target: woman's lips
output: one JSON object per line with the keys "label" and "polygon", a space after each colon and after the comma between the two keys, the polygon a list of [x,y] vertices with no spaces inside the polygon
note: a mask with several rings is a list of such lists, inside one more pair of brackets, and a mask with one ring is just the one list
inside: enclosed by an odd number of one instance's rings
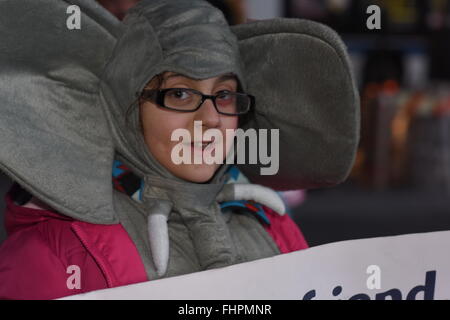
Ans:
{"label": "woman's lips", "polygon": [[191,149],[194,150],[196,149],[204,151],[205,149],[209,147],[213,147],[215,145],[214,142],[215,140],[213,136],[211,140],[209,140],[195,141],[190,143]]}
{"label": "woman's lips", "polygon": [[200,142],[192,142],[191,145],[191,149],[193,150],[198,149],[203,151],[210,145],[212,145],[213,141],[204,141]]}

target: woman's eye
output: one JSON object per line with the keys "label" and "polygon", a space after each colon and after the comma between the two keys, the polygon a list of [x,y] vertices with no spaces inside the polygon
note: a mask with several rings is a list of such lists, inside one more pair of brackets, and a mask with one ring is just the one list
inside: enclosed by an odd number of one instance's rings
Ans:
{"label": "woman's eye", "polygon": [[186,99],[190,97],[190,93],[184,90],[174,90],[169,92],[169,96],[172,98],[181,99],[181,100]]}
{"label": "woman's eye", "polygon": [[226,90],[222,91],[221,91],[217,93],[216,94],[218,99],[222,100],[226,100],[231,99],[231,92]]}
{"label": "woman's eye", "polygon": [[233,92],[227,91],[221,91],[216,94],[216,104],[220,107],[234,107],[236,104],[236,96]]}

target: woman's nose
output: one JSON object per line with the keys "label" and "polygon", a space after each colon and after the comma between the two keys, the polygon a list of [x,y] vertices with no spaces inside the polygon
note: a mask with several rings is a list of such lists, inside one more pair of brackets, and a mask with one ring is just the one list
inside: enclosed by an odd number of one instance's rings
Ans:
{"label": "woman's nose", "polygon": [[197,121],[202,121],[203,126],[210,128],[215,128],[219,126],[220,124],[220,115],[217,111],[212,100],[210,99],[206,99],[201,106],[196,112],[195,119]]}

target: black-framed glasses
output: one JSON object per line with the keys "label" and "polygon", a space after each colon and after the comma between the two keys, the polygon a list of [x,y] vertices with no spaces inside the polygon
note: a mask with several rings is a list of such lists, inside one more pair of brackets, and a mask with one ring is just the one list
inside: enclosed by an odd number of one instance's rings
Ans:
{"label": "black-framed glasses", "polygon": [[242,115],[248,113],[255,103],[255,97],[249,94],[226,91],[221,91],[214,95],[206,95],[194,89],[182,88],[166,88],[168,89],[156,90],[143,90],[140,98],[154,102],[160,106],[168,109],[183,112],[194,112],[198,110],[206,100],[210,99],[219,114],[234,116]]}

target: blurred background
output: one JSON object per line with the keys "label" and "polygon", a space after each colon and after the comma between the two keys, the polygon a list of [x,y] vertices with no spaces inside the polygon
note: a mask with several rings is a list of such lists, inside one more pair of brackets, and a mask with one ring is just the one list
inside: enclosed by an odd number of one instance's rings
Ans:
{"label": "blurred background", "polygon": [[[361,96],[362,119],[361,140],[356,162],[349,180],[338,187],[316,190],[301,190],[283,194],[290,207],[290,214],[302,230],[311,246],[344,240],[446,230],[450,230],[450,0],[381,0],[377,1],[355,0],[209,0],[223,11],[230,24],[239,24],[249,20],[282,17],[304,18],[324,23],[337,30],[348,47]],[[139,0],[97,0],[120,19]],[[381,8],[381,30],[368,30],[366,22],[370,15],[366,11],[369,5],[375,4]],[[12,182],[0,173],[0,219],[4,211],[3,196]],[[5,232],[0,226],[0,242],[6,237]]]}

